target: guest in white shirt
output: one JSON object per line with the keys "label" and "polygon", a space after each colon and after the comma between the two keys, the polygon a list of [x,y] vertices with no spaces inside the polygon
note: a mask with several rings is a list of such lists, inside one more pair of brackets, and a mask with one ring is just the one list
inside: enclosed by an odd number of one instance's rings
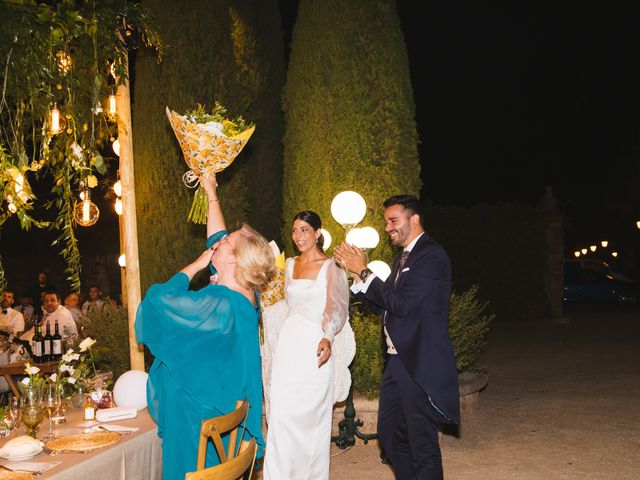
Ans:
{"label": "guest in white shirt", "polygon": [[0,316],[0,330],[10,333],[16,334],[16,333],[24,331],[25,327],[24,317],[20,312],[12,308],[14,301],[14,292],[6,289],[2,294],[2,299],[1,303],[2,313]]}
{"label": "guest in white shirt", "polygon": [[50,330],[53,335],[55,328],[55,322],[58,321],[59,332],[66,346],[70,346],[77,339],[78,333],[77,326],[70,311],[60,304],[60,298],[57,292],[53,291],[48,291],[44,293],[43,305],[44,317],[41,323],[42,331],[45,332],[47,323],[49,323]]}
{"label": "guest in white shirt", "polygon": [[100,286],[96,284],[92,284],[89,288],[88,294],[89,298],[82,306],[82,313],[84,316],[88,316],[89,308],[96,308],[101,309],[105,303],[102,299],[102,292]]}

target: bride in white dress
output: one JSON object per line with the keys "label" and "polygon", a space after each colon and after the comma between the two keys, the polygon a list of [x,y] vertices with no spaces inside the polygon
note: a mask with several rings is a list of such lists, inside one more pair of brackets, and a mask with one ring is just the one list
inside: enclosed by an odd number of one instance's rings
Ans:
{"label": "bride in white dress", "polygon": [[285,299],[265,309],[263,317],[265,335],[264,358],[265,392],[268,426],[263,476],[264,480],[321,480],[329,478],[329,466],[333,403],[346,399],[350,384],[349,366],[355,354],[355,340],[348,319],[349,290],[346,273],[322,252],[321,220],[315,212],[303,211],[294,218],[292,237],[300,253],[297,257],[287,259],[285,277]]}

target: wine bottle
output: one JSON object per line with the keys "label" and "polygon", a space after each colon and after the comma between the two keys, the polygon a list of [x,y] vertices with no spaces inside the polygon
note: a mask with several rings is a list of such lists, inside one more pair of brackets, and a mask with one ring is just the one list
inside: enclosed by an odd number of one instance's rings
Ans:
{"label": "wine bottle", "polygon": [[50,322],[46,322],[46,333],[43,339],[43,346],[44,344],[43,353],[43,362],[53,360],[52,353],[52,339],[50,327]]}
{"label": "wine bottle", "polygon": [[57,319],[55,322],[55,327],[54,333],[51,337],[52,360],[58,361],[62,356],[62,338],[59,332],[59,327]]}
{"label": "wine bottle", "polygon": [[34,326],[35,332],[32,341],[32,345],[33,359],[36,364],[42,362],[43,354],[43,338],[40,332],[41,325],[37,324]]}

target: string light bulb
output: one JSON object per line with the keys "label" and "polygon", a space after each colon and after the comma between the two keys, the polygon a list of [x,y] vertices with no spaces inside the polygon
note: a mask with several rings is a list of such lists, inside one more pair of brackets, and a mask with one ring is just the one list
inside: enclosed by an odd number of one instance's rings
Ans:
{"label": "string light bulb", "polygon": [[580,251],[576,251],[575,250],[574,255],[576,258],[580,256],[581,254],[581,252]]}
{"label": "string light bulb", "polygon": [[602,242],[601,240],[601,245],[604,249],[605,248],[608,246],[608,242],[607,240],[603,240]]}
{"label": "string light bulb", "polygon": [[97,206],[91,201],[90,190],[86,188],[81,196],[81,201],[77,202],[74,207],[74,218],[79,225],[87,227],[95,224],[98,220],[100,211]]}
{"label": "string light bulb", "polygon": [[118,198],[122,196],[122,184],[120,180],[118,180],[114,183],[113,188],[114,192]]}
{"label": "string light bulb", "polygon": [[588,250],[586,248],[582,248],[584,249],[581,249],[581,253],[584,255],[586,255]]}
{"label": "string light bulb", "polygon": [[120,144],[119,139],[115,139],[112,144],[112,148],[115,154],[119,157],[120,155]]}
{"label": "string light bulb", "polygon": [[108,100],[108,112],[109,116],[114,117],[115,117],[117,113],[116,104],[116,95],[114,94],[110,94]]}
{"label": "string light bulb", "polygon": [[125,255],[124,253],[120,255],[118,259],[118,263],[120,267],[125,268],[126,266],[126,260]]}
{"label": "string light bulb", "polygon": [[114,205],[115,211],[119,216],[122,215],[123,211],[123,207],[122,200],[121,198],[117,198]]}
{"label": "string light bulb", "polygon": [[614,251],[610,254],[614,257],[617,257],[618,256],[618,252],[616,251]]}
{"label": "string light bulb", "polygon": [[54,102],[49,115],[50,133],[53,135],[57,135],[63,131],[63,119],[59,110],[56,103]]}

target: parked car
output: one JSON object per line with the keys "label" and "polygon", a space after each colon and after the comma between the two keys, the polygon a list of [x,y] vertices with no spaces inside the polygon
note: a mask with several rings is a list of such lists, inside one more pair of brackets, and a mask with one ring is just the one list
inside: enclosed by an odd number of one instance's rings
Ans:
{"label": "parked car", "polygon": [[613,272],[608,264],[602,260],[584,259],[564,259],[564,268],[563,299],[566,302],[595,302],[628,304],[637,302],[640,290],[640,283],[630,279],[624,275]]}

